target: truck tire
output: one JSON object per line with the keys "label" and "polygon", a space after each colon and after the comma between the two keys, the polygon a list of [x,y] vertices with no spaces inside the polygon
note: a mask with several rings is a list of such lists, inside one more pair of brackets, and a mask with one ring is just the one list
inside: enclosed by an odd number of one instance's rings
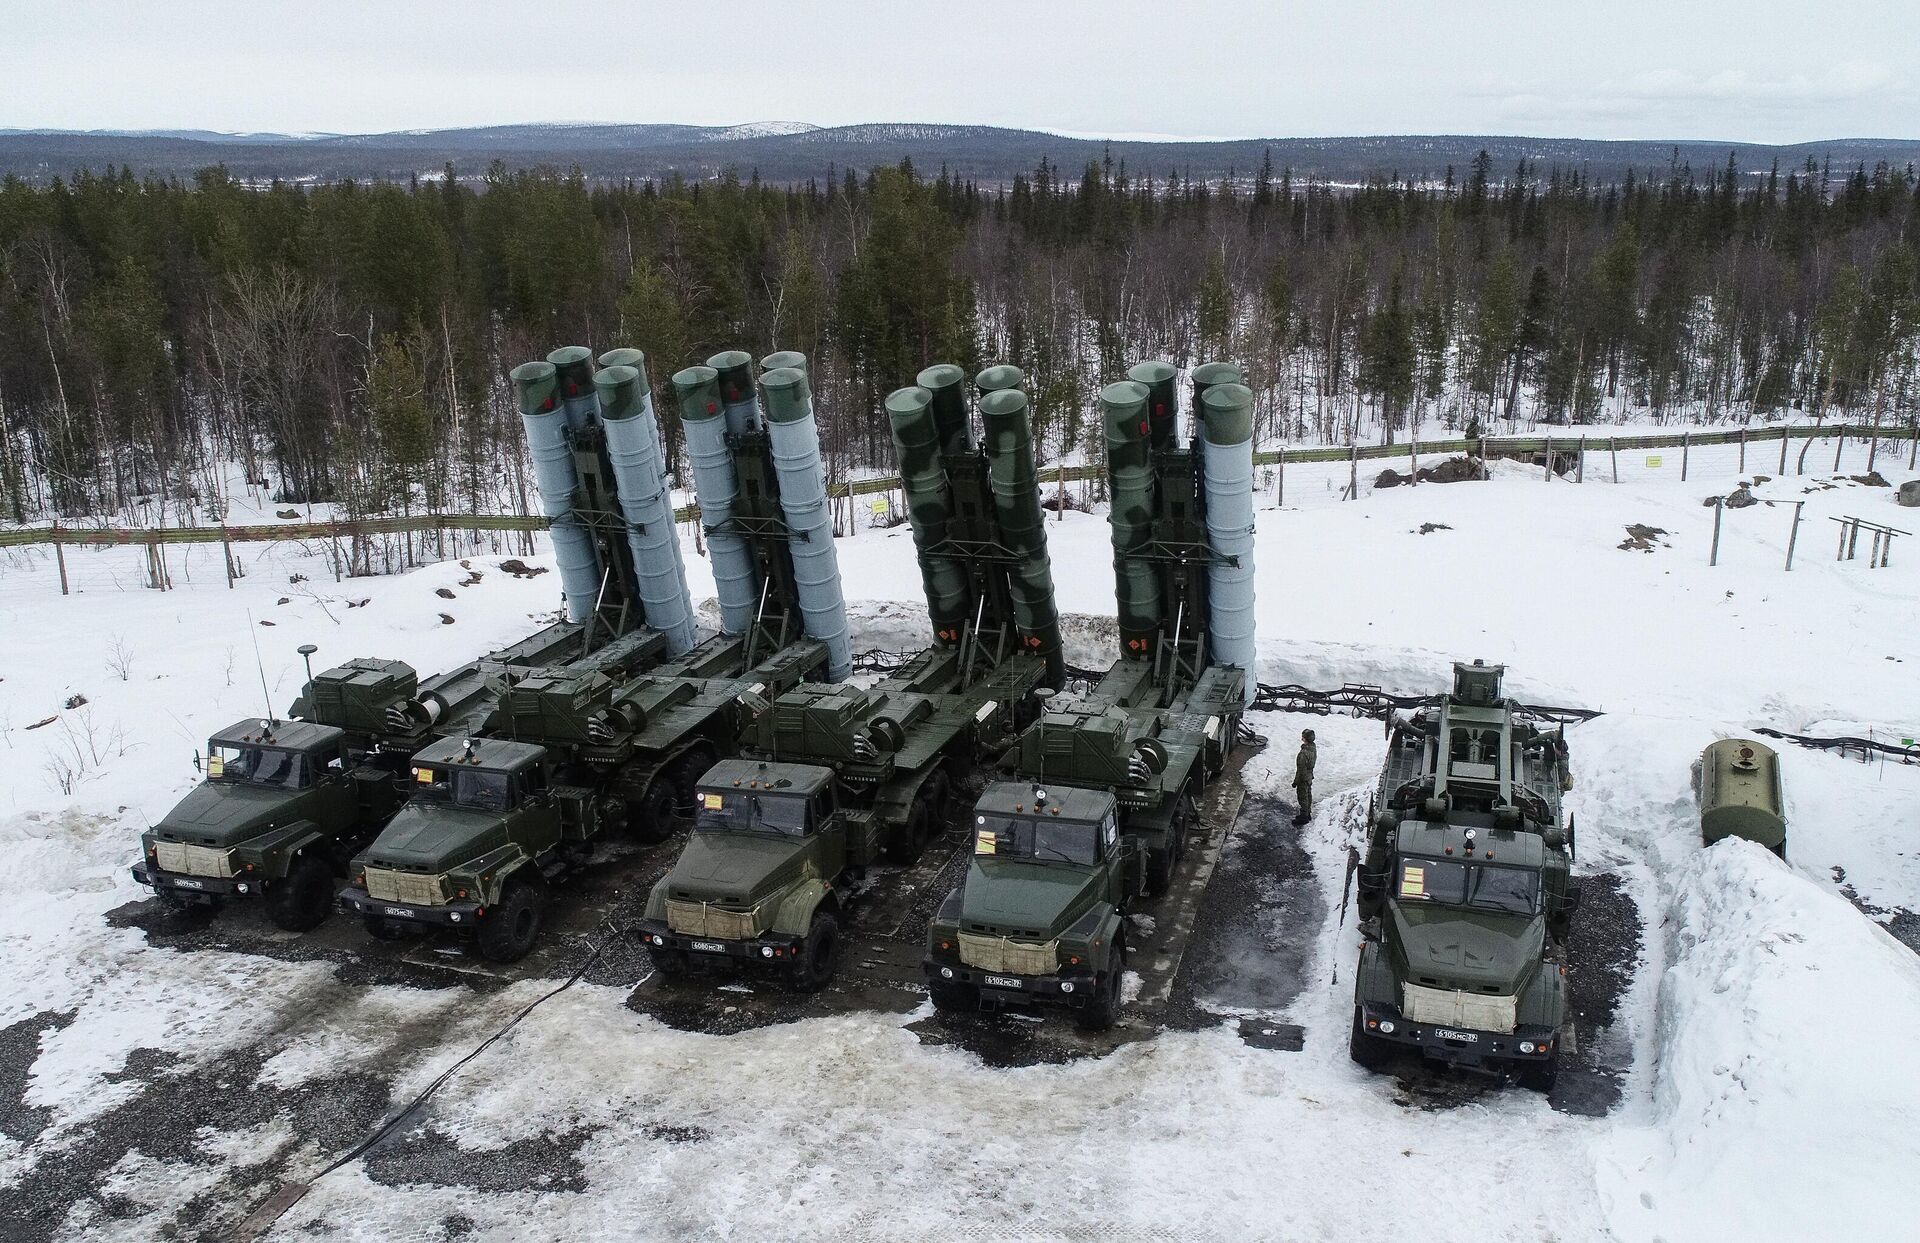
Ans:
{"label": "truck tire", "polygon": [[1557,1045],[1555,1051],[1544,1061],[1515,1062],[1515,1080],[1522,1088],[1548,1095],[1556,1085],[1559,1059],[1559,1053]]}
{"label": "truck tire", "polygon": [[667,981],[678,981],[690,974],[691,964],[687,951],[661,948],[650,948],[649,953],[658,973]]}
{"label": "truck tire", "polygon": [[676,827],[678,800],[675,784],[666,774],[660,774],[650,783],[640,799],[629,805],[629,823],[637,840],[648,845],[661,843],[671,837]]}
{"label": "truck tire", "polygon": [[900,864],[911,864],[917,859],[925,843],[930,816],[924,794],[914,798],[905,824],[890,837],[884,849],[888,861]]}
{"label": "truck tire", "polygon": [[489,961],[502,964],[517,961],[530,951],[540,932],[544,904],[539,888],[516,876],[507,882],[500,900],[479,922],[476,939],[480,955]]}
{"label": "truck tire", "polygon": [[1174,866],[1170,840],[1168,849],[1149,849],[1147,856],[1145,882],[1147,896],[1152,897],[1164,894],[1170,886]]}
{"label": "truck tire", "polygon": [[1392,1059],[1395,1053],[1391,1043],[1365,1030],[1362,1009],[1356,1004],[1350,1036],[1350,1057],[1353,1062],[1370,1072],[1380,1072]]}
{"label": "truck tire", "polygon": [[286,876],[270,888],[265,896],[269,916],[278,927],[289,932],[305,932],[319,925],[331,911],[335,891],[334,872],[325,859],[318,855],[308,854],[295,857],[291,862]]}
{"label": "truck tire", "polygon": [[1085,1031],[1107,1031],[1113,1026],[1121,1008],[1126,959],[1124,942],[1116,941],[1109,962],[1109,967],[1093,997],[1076,1014],[1076,1026]]}
{"label": "truck tire", "polygon": [[929,983],[929,994],[936,1012],[941,1015],[969,1015],[979,1012],[979,995],[976,986],[954,981],[931,979]]}
{"label": "truck tire", "polygon": [[695,808],[698,782],[717,761],[716,751],[709,745],[702,743],[694,746],[674,764],[674,772],[678,805],[684,814],[691,815]]}
{"label": "truck tire", "polygon": [[802,955],[793,979],[795,990],[806,993],[817,992],[831,981],[837,968],[840,947],[838,922],[832,911],[818,910],[812,917]]}

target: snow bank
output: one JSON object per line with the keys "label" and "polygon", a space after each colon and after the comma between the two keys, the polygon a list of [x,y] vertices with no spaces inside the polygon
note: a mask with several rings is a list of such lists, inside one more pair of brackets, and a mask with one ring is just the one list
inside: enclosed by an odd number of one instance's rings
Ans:
{"label": "snow bank", "polygon": [[1920,961],[1851,907],[1751,844],[1731,840],[1695,856],[1676,877],[1667,917],[1668,967],[1660,987],[1651,1125],[1624,1130],[1600,1147],[1596,1176],[1613,1230],[1627,1240],[1792,1240],[1893,1237],[1911,1214],[1911,1175],[1920,1168],[1920,1145],[1911,1123],[1920,1113],[1920,1056],[1911,1034],[1920,1028]]}

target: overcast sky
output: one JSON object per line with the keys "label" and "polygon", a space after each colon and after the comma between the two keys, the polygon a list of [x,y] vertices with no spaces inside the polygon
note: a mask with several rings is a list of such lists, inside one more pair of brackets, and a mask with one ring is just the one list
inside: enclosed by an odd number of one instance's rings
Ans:
{"label": "overcast sky", "polygon": [[1916,137],[1920,119],[1920,0],[1297,0],[1291,3],[943,0],[939,2],[688,0],[670,4],[593,2],[172,0],[168,3],[9,0],[0,12],[0,128],[133,128],[361,132],[544,120],[701,123],[792,120],[828,125],[880,120],[993,124],[1112,136],[1275,137],[1388,133],[1469,133],[1786,142],[1843,137]]}

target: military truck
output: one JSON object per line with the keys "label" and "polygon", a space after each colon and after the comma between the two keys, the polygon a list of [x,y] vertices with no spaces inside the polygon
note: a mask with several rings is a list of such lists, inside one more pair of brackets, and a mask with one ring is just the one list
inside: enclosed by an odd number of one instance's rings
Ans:
{"label": "military truck", "polygon": [[1242,739],[1242,718],[1252,685],[1251,394],[1230,364],[1208,364],[1193,373],[1194,442],[1179,447],[1174,369],[1148,362],[1102,392],[1108,441],[1120,657],[1089,691],[1051,700],[999,763],[1007,778],[988,787],[974,808],[975,850],[970,867],[931,921],[923,967],[935,1009],[950,1013],[1053,1006],[1073,1008],[1082,1026],[1098,1031],[1114,1023],[1127,959],[1126,916],[1135,904],[1168,890],[1186,850],[1198,803]]}
{"label": "military truck", "polygon": [[404,661],[354,659],[310,678],[289,719],[256,718],[238,722],[214,734],[207,743],[204,780],[142,837],[142,857],[131,873],[169,906],[217,907],[225,902],[262,898],[273,921],[289,931],[307,931],[332,910],[337,877],[401,804],[407,791],[404,779],[413,753],[434,739],[433,727],[442,720],[457,721],[486,701],[485,670],[501,663],[554,660],[578,647],[583,638],[581,626],[561,621],[503,650],[422,681]]}
{"label": "military truck", "polygon": [[1503,668],[1476,663],[1455,665],[1453,690],[1432,706],[1393,723],[1367,854],[1359,872],[1359,909],[1364,940],[1357,975],[1349,1052],[1356,1064],[1377,1071],[1402,1052],[1467,1068],[1508,1074],[1542,1092],[1554,1085],[1566,1010],[1569,927],[1580,896],[1570,877],[1575,831],[1561,820],[1561,796],[1569,781],[1563,730],[1544,730],[1517,718],[1518,706],[1500,695]]}
{"label": "military truck", "polygon": [[[802,989],[821,988],[835,972],[841,922],[866,870],[880,862],[911,863],[948,820],[952,791],[1032,718],[1035,690],[1063,667],[1024,397],[1017,368],[991,367],[974,379],[985,436],[975,448],[962,371],[942,364],[922,372],[922,382],[887,398],[936,641],[872,688],[800,686],[776,698],[743,742],[745,769],[724,762],[699,783],[700,817],[682,858],[654,889],[636,930],[665,976],[742,964],[776,969]],[[776,840],[765,836],[750,801],[744,813],[734,800],[738,788],[770,815],[768,780],[775,795],[805,789],[810,814]],[[791,386],[775,387],[768,377],[768,411],[776,426],[800,417]]]}
{"label": "military truck", "polygon": [[[666,839],[691,803],[696,780],[720,757],[731,754],[765,700],[830,671],[847,641],[836,566],[805,577],[784,507],[799,490],[783,481],[775,438],[760,426],[749,377],[743,411],[736,372],[752,360],[730,353],[676,376],[706,516],[726,552],[740,559],[721,565],[723,633],[699,640],[650,670],[609,669],[609,657],[630,645],[664,640],[660,631],[637,631],[561,667],[503,667],[492,708],[455,760],[416,764],[418,789],[435,790],[445,775],[487,774],[492,806],[464,802],[457,787],[441,797],[419,798],[361,855],[339,901],[380,938],[436,927],[469,932],[484,957],[505,963],[526,954],[538,937],[550,883],[591,857],[596,843],[617,832],[651,845]],[[664,547],[644,550],[640,539],[672,524],[656,465],[623,447],[658,443],[640,356],[628,350],[592,378],[598,394],[597,422],[572,434],[579,441],[599,426],[608,440],[639,580],[678,617],[685,590],[683,575]],[[517,371],[524,407],[539,407],[545,370]],[[741,430],[722,433],[718,460],[707,455],[707,435],[730,417]],[[651,513],[632,504],[634,496],[659,498]],[[661,604],[642,598],[649,620],[662,614]]]}

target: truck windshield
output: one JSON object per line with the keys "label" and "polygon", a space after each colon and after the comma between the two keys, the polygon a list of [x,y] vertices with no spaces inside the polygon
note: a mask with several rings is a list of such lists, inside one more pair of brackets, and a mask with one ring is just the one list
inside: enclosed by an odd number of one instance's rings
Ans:
{"label": "truck windshield", "polygon": [[1396,893],[1400,899],[1441,905],[1464,906],[1521,914],[1531,914],[1537,909],[1538,877],[1533,872],[1517,868],[1473,865],[1423,858],[1402,860]]}
{"label": "truck windshield", "polygon": [[975,854],[1020,857],[1092,866],[1099,861],[1098,826],[1079,822],[983,815],[977,817]]}
{"label": "truck windshield", "polygon": [[509,774],[479,770],[455,770],[452,775],[452,802],[460,807],[484,811],[505,811],[511,806],[511,779]]}
{"label": "truck windshield", "polygon": [[695,829],[711,831],[751,831],[774,832],[789,836],[805,836],[808,826],[806,799],[799,796],[728,790],[701,792]]}
{"label": "truck windshield", "polygon": [[229,781],[291,789],[300,788],[306,784],[307,764],[305,754],[276,748],[234,745],[221,743],[209,746],[208,776],[210,780]]}

